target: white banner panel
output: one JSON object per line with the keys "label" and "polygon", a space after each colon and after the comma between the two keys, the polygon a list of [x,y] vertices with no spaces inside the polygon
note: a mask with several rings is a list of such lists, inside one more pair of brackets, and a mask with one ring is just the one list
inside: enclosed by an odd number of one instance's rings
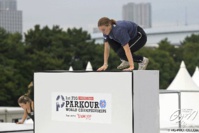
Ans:
{"label": "white banner panel", "polygon": [[82,122],[99,123],[110,124],[112,123],[111,118],[112,113],[111,110],[111,94],[95,93],[69,93],[57,92],[53,92],[52,95],[52,116],[51,114],[52,120],[58,121],[73,122]]}

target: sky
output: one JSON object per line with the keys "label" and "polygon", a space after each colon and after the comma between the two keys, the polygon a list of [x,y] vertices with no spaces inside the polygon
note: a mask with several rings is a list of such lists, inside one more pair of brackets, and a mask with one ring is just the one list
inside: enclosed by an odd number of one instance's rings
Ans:
{"label": "sky", "polygon": [[105,16],[117,20],[122,20],[122,9],[123,5],[131,2],[136,3],[151,3],[152,11],[152,27],[161,27],[176,26],[185,25],[186,22],[189,25],[199,25],[199,0],[17,0],[18,6],[18,10],[23,10],[23,31],[27,33],[27,30],[32,29],[37,24],[41,25],[42,27],[47,25],[47,26],[51,27],[54,25],[58,25],[64,29],[76,27],[77,28],[81,27],[85,30],[92,32],[93,27],[97,27],[97,23],[100,18]]}

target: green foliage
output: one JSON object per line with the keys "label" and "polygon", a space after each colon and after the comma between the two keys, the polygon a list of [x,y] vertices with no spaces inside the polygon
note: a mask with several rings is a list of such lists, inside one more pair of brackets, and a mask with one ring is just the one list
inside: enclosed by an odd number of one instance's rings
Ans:
{"label": "green foliage", "polygon": [[22,38],[20,34],[16,33],[17,34],[9,34],[4,31],[6,30],[0,29],[0,102],[1,106],[12,105],[16,104],[17,98],[21,93],[22,89],[24,89],[23,84],[27,82],[25,78],[21,75],[21,71],[24,69],[20,69],[23,65],[21,58],[22,60],[24,55],[25,57],[24,51],[24,47],[21,41]]}
{"label": "green foliage", "polygon": [[199,66],[199,35],[194,35],[194,34],[189,37],[186,37],[184,41],[182,42],[182,46],[181,48],[183,60],[185,61],[187,68],[192,76],[192,73],[193,75],[196,66]]}
{"label": "green foliage", "polygon": [[[0,28],[0,106],[17,106],[17,100],[19,96],[24,94],[28,91],[27,86],[33,79],[33,73],[37,71],[54,70],[68,70],[71,65],[74,70],[85,70],[88,61],[90,61],[95,71],[103,64],[103,53],[104,49],[103,45],[95,44],[95,42],[91,40],[91,36],[87,32],[82,30],[81,28],[77,29],[76,28],[64,30],[58,26],[54,26],[50,28],[46,26],[42,28],[38,24],[34,28],[29,30],[25,35],[24,41],[19,33],[11,34]],[[179,48],[174,47],[167,39],[162,40],[159,44],[159,48],[150,48],[144,47],[139,51],[134,54],[142,55],[150,59],[149,65],[147,69],[154,70],[160,70],[160,88],[164,89],[167,88],[175,76],[179,68],[181,61],[184,60],[190,73],[193,73],[195,66],[199,66],[199,35],[192,35],[184,40]],[[118,56],[111,50],[109,60],[109,66],[108,70],[111,71],[116,70],[116,67],[120,64],[120,60]]]}

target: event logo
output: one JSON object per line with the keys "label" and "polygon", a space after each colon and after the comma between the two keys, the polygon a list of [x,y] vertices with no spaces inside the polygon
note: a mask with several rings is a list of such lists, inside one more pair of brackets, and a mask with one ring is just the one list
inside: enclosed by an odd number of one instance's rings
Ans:
{"label": "event logo", "polygon": [[100,107],[102,108],[106,108],[106,100],[100,100]]}
{"label": "event logo", "polygon": [[56,100],[56,111],[59,111],[61,107],[62,108],[65,108],[65,111],[68,112],[82,112],[80,113],[87,112],[91,112],[106,113],[106,108],[107,104],[106,100],[102,99],[98,100],[94,100],[94,96],[69,96],[57,95]]}
{"label": "event logo", "polygon": [[111,99],[111,95],[110,94],[94,93],[66,93],[56,92],[52,94],[52,120],[62,121],[81,122],[85,122],[104,123],[111,123]]}
{"label": "event logo", "polygon": [[63,108],[65,104],[65,101],[64,96],[60,95],[58,95],[56,99],[57,103],[56,101],[56,111],[59,111],[59,108]]}

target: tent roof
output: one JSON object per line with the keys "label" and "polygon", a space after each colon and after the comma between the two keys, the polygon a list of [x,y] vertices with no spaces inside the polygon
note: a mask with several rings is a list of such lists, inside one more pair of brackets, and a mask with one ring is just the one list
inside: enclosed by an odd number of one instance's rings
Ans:
{"label": "tent roof", "polygon": [[71,65],[69,68],[69,71],[73,71],[73,67]]}
{"label": "tent roof", "polygon": [[176,76],[172,82],[167,89],[168,90],[199,90],[199,88],[196,84],[192,79],[186,68],[184,61],[182,61],[180,67],[180,68]]}
{"label": "tent roof", "polygon": [[193,81],[197,84],[198,88],[199,86],[199,68],[197,66],[194,73],[192,76]]}
{"label": "tent roof", "polygon": [[93,71],[92,65],[91,64],[89,60],[86,67],[86,71]]}

